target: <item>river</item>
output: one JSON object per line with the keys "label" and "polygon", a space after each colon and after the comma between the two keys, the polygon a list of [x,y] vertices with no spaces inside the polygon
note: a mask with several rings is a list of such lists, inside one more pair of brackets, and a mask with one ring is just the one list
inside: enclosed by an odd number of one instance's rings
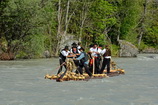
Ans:
{"label": "river", "polygon": [[53,80],[44,79],[44,75],[48,73],[52,74],[57,72],[56,68],[59,66],[57,58],[45,59],[20,60],[12,61],[0,61],[0,105],[158,105],[158,82],[157,84],[158,78],[158,54],[141,54],[136,58],[112,58],[117,63],[119,67],[125,69],[125,75],[116,76],[102,79],[92,79],[88,81],[73,81],[57,82]]}

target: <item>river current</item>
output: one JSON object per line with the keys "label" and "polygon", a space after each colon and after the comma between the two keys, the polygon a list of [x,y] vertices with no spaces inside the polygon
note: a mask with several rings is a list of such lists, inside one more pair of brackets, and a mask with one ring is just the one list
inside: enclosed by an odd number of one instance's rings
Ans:
{"label": "river current", "polygon": [[0,105],[158,105],[158,54],[141,54],[136,58],[113,58],[119,67],[125,70],[125,75],[121,75],[113,77],[106,78],[100,79],[92,79],[88,81],[73,81],[57,82],[53,80],[44,79],[45,74],[50,73],[48,74],[53,74],[57,73],[57,69],[59,65],[58,58],[44,59],[21,60],[11,61],[0,61]]}

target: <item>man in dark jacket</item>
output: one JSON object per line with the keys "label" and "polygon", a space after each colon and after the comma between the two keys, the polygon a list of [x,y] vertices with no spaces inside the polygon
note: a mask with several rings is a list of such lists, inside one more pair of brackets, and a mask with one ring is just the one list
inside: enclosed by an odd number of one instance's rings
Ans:
{"label": "man in dark jacket", "polygon": [[80,52],[81,52],[79,57],[73,59],[81,61],[80,62],[79,66],[79,70],[80,74],[83,74],[83,66],[85,68],[85,72],[91,77],[92,77],[92,74],[89,70],[88,63],[89,63],[88,59],[88,55],[84,52],[84,48],[81,47],[80,50],[79,48]]}
{"label": "man in dark jacket", "polygon": [[100,72],[102,74],[104,70],[105,66],[107,66],[107,74],[111,73],[110,72],[110,67],[111,55],[111,51],[108,45],[107,46],[106,44],[105,49],[103,49],[101,53],[103,54],[103,61],[102,66]]}

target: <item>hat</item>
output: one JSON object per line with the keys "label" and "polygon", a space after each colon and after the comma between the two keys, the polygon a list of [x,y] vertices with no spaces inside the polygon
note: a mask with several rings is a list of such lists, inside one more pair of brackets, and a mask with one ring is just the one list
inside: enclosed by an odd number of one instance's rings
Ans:
{"label": "hat", "polygon": [[84,52],[84,48],[82,47],[78,50],[83,50]]}
{"label": "hat", "polygon": [[66,50],[69,50],[69,47],[67,46],[66,45],[64,49]]}
{"label": "hat", "polygon": [[74,41],[72,44],[72,47],[77,47],[77,45]]}

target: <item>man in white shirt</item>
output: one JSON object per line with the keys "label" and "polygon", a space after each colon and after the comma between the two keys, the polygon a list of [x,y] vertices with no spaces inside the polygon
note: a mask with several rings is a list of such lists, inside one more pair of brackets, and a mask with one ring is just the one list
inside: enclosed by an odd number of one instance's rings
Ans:
{"label": "man in white shirt", "polygon": [[74,54],[79,55],[81,52],[76,48],[78,47],[72,47],[70,50],[70,54]]}
{"label": "man in white shirt", "polygon": [[66,70],[66,65],[64,65],[65,61],[67,57],[72,57],[76,55],[69,55],[70,53],[68,46],[64,46],[66,47],[60,52],[59,59],[60,67],[57,74],[59,74],[62,70],[62,68],[63,64]]}
{"label": "man in white shirt", "polygon": [[[72,47],[72,49],[70,51],[70,55],[76,55],[75,58],[79,57],[79,56],[81,52],[76,48],[78,47]],[[73,60],[76,66],[78,67],[79,63],[79,61],[77,60]],[[69,58],[73,58],[75,57],[71,57]]]}
{"label": "man in white shirt", "polygon": [[92,48],[91,46],[89,53],[91,53],[91,55],[94,59],[95,65],[95,69],[94,73],[97,74],[98,74],[100,70],[99,65],[100,67],[100,56],[101,58],[100,54],[102,50],[96,46],[98,45],[96,44],[94,44]]}
{"label": "man in white shirt", "polygon": [[100,49],[100,64],[99,68],[103,67],[102,66],[103,57],[101,56],[102,54],[101,53],[103,49],[102,50],[103,46],[101,43],[99,46],[98,44],[98,48]]}
{"label": "man in white shirt", "polygon": [[100,74],[102,74],[104,70],[105,66],[107,66],[107,74],[111,73],[110,72],[110,67],[111,55],[111,51],[108,45],[107,46],[106,44],[105,49],[103,49],[101,53],[103,56],[103,61],[102,66],[100,72]]}

